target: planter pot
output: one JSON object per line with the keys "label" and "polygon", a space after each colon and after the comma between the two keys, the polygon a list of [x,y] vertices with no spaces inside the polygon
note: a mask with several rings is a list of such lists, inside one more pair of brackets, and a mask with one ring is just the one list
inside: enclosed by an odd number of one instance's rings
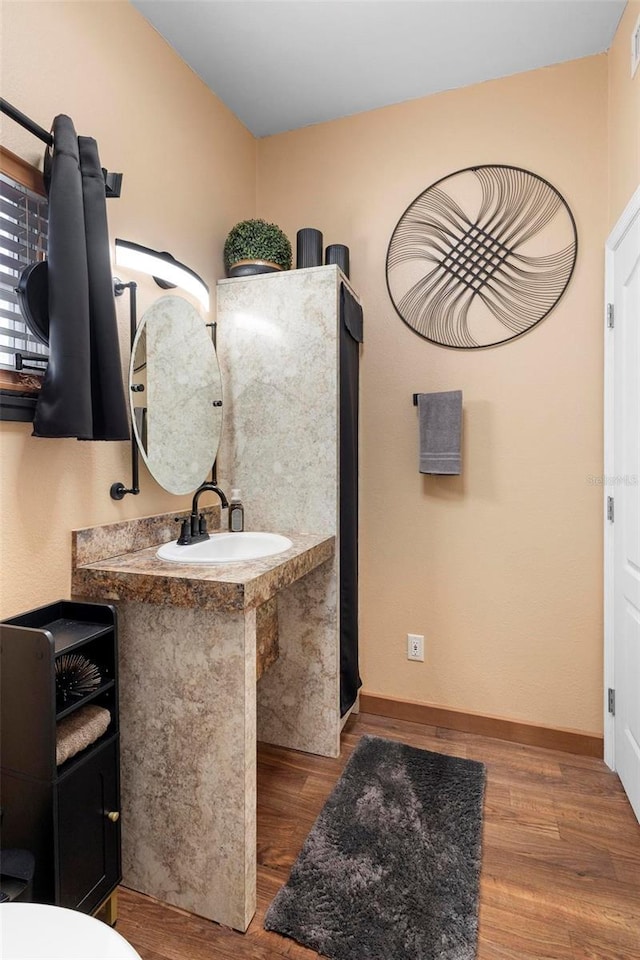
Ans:
{"label": "planter pot", "polygon": [[243,277],[264,274],[281,271],[283,268],[278,264],[271,261],[246,259],[235,262],[228,270],[228,276],[232,278]]}

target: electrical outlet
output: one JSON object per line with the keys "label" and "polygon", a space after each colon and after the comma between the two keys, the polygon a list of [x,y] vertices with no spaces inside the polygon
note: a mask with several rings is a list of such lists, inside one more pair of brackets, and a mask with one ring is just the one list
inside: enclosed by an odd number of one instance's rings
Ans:
{"label": "electrical outlet", "polygon": [[424,635],[419,635],[407,634],[407,659],[417,661],[424,661]]}

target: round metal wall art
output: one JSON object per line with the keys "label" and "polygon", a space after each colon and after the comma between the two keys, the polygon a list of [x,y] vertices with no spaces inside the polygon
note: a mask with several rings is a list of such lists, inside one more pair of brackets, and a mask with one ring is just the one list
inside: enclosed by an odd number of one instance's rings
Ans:
{"label": "round metal wall art", "polygon": [[507,342],[530,330],[553,310],[570,282],[577,255],[577,229],[570,208],[556,188],[542,177],[524,169],[506,165],[481,165],[457,171],[432,184],[409,205],[395,228],[387,251],[386,276],[390,297],[401,319],[422,337],[437,344],[460,349],[480,348]]}

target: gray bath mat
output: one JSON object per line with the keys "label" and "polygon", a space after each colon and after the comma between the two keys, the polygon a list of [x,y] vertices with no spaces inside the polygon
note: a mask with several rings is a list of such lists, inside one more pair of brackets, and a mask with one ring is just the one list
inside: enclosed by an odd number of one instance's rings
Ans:
{"label": "gray bath mat", "polygon": [[422,750],[382,738],[363,736],[309,835],[287,881],[265,915],[265,928],[290,937],[332,960],[472,960],[476,956],[478,893],[485,770],[482,764]]}

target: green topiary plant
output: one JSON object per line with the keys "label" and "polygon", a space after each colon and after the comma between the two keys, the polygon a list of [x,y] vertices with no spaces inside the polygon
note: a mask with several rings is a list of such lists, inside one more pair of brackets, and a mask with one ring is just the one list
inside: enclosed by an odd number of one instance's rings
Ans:
{"label": "green topiary plant", "polygon": [[270,262],[285,270],[290,270],[292,261],[292,249],[289,239],[278,226],[260,219],[252,219],[240,222],[233,227],[226,240],[224,248],[224,261],[227,272],[239,261],[248,260],[260,260]]}

